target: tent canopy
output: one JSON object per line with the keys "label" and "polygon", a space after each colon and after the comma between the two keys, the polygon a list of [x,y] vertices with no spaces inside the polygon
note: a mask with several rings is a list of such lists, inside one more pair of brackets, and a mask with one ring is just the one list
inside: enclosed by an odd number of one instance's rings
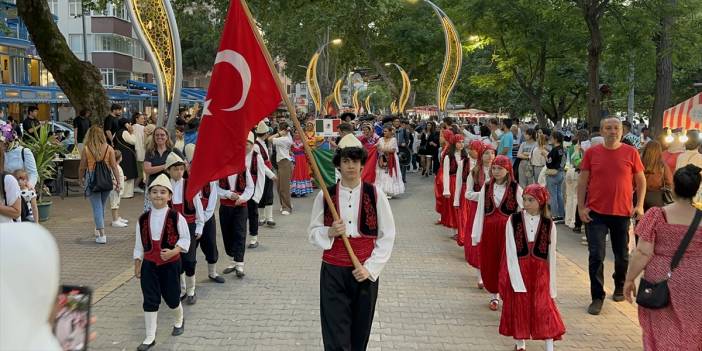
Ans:
{"label": "tent canopy", "polygon": [[663,116],[663,127],[667,127],[673,129],[681,128],[686,129],[693,129],[702,130],[702,93],[698,93],[698,94],[666,110]]}

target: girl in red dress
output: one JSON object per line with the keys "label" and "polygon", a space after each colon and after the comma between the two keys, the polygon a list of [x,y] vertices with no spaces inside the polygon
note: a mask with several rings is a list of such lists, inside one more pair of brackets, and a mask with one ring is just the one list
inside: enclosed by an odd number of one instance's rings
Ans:
{"label": "girl in red dress", "polygon": [[294,168],[291,177],[291,193],[293,197],[303,197],[313,192],[313,187],[310,175],[310,170],[304,148],[303,142],[298,133],[294,133],[294,142],[291,148],[291,152],[294,158]]}
{"label": "girl in red dress", "polygon": [[448,128],[442,130],[441,137],[442,146],[439,159],[440,164],[434,180],[435,185],[436,210],[440,215],[440,221],[436,223],[449,228],[456,228],[455,217],[455,213],[453,210],[452,202],[444,200],[443,193],[443,162],[444,158],[447,154],[450,143],[453,137],[453,132]]}
{"label": "girl in red dress", "polygon": [[444,201],[450,204],[456,224],[454,233],[454,237],[461,246],[463,242],[463,237],[465,217],[462,212],[465,210],[465,202],[463,197],[465,180],[469,174],[470,168],[470,160],[464,146],[464,137],[460,134],[455,134],[449,141],[449,147],[442,161],[443,193]]}
{"label": "girl in red dress", "polygon": [[546,340],[546,351],[553,351],[553,340],[559,340],[565,332],[565,327],[554,299],[556,295],[556,227],[551,217],[547,206],[549,198],[549,194],[545,187],[538,184],[530,184],[524,191],[523,200],[524,210],[511,215],[506,224],[505,235],[505,256],[500,277],[500,289],[504,303],[499,329],[500,334],[513,337],[517,340],[515,350],[526,351],[525,339]]}
{"label": "girl in red dress", "polygon": [[[490,177],[490,168],[495,157],[495,150],[492,144],[486,144],[480,140],[475,140],[470,143],[470,153],[475,153],[477,161],[476,165],[472,167],[471,172],[466,182],[466,189],[465,193],[466,205],[466,219],[464,227],[465,233],[471,234],[476,213],[480,191],[484,184]],[[464,246],[464,255],[467,262],[470,266],[476,269],[478,280],[477,286],[481,290],[484,286],[480,271],[480,264],[479,245],[472,245],[471,237],[464,239],[468,242]]]}
{"label": "girl in red dress", "polygon": [[522,207],[522,190],[513,177],[511,161],[505,155],[499,155],[494,160],[491,167],[491,179],[485,183],[479,194],[477,208],[472,231],[472,245],[479,245],[480,265],[481,276],[483,280],[485,289],[492,294],[489,306],[490,310],[497,311],[499,304],[498,288],[500,267],[505,247],[505,225],[510,215],[519,211]]}

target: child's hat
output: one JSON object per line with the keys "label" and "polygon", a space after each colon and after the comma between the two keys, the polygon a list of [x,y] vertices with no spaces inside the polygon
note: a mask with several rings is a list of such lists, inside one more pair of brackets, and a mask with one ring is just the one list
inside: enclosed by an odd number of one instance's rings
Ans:
{"label": "child's hat", "polygon": [[256,133],[259,134],[269,133],[269,128],[264,121],[260,121],[256,128]]}
{"label": "child's hat", "polygon": [[340,141],[338,145],[338,149],[344,149],[350,147],[354,147],[363,148],[363,144],[352,134],[347,134],[347,135],[343,137]]}
{"label": "child's hat", "polygon": [[167,157],[165,165],[166,169],[168,169],[173,166],[181,165],[185,164],[184,160],[174,152],[171,152]]}
{"label": "child's hat", "polygon": [[166,188],[172,193],[173,191],[171,183],[169,177],[164,174],[160,174],[156,179],[149,184],[149,191],[152,187],[157,186],[161,186]]}
{"label": "child's hat", "polygon": [[248,133],[247,142],[248,142],[252,144],[254,144],[255,140],[254,134],[251,132]]}

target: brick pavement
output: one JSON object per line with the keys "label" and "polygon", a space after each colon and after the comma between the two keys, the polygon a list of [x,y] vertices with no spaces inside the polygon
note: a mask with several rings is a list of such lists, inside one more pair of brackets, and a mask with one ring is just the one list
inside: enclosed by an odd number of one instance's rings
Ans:
{"label": "brick pavement", "polygon": [[[160,314],[156,350],[321,350],[319,318],[318,276],[321,253],[308,244],[306,230],[312,198],[294,200],[294,214],[287,217],[276,215],[277,228],[260,230],[261,247],[246,252],[246,276],[242,281],[228,275],[224,286],[207,281],[203,255],[198,252],[198,304],[186,307],[186,333],[179,337],[170,337],[172,314],[165,306]],[[431,224],[435,219],[430,181],[410,175],[409,195],[391,201],[398,226],[398,238],[393,255],[381,277],[378,304],[369,350],[512,350],[512,340],[498,335],[499,314],[487,309],[487,293],[474,287],[475,275],[465,265],[462,252],[449,237],[448,230]],[[133,350],[143,339],[143,318],[138,280],[131,277],[132,229],[108,230],[109,245],[97,247],[90,239],[92,222],[87,202],[79,197],[55,201],[54,218],[45,224],[56,234],[62,254],[62,281],[88,283],[105,296],[93,308],[99,322],[94,326],[99,336],[92,347],[98,350]],[[559,304],[568,333],[555,346],[562,350],[641,350],[635,306],[607,301],[601,316],[591,316],[586,313],[589,296],[587,273],[581,260],[558,254]],[[128,219],[133,221],[141,207],[139,200],[128,200],[131,207]],[[576,240],[558,240],[573,251]],[[529,349],[542,349],[542,342],[528,342]]]}

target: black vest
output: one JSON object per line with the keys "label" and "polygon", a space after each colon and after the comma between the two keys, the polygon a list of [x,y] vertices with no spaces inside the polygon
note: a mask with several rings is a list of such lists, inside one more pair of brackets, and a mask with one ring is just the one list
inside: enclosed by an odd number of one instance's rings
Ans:
{"label": "black vest", "polygon": [[[550,241],[550,231],[552,227],[551,219],[541,217],[535,238],[532,253],[534,256],[542,259],[547,260],[549,251]],[[528,238],[526,232],[526,228],[523,217],[522,212],[517,212],[512,215],[511,218],[517,254],[518,257],[523,257],[529,255]]]}
{"label": "black vest", "polygon": [[[372,184],[363,182],[361,188],[361,198],[359,206],[359,212],[357,220],[358,224],[358,232],[363,235],[370,236],[378,236],[378,220],[376,204],[377,196],[374,185]],[[327,188],[328,189],[330,196],[334,202],[337,213],[340,213],[339,207],[338,190],[338,183]],[[333,222],[333,217],[326,201],[324,201],[324,226],[331,226]]]}
{"label": "black vest", "polygon": [[[196,211],[196,210],[193,204],[192,199],[187,199],[185,194],[187,191],[187,186],[188,178],[183,178],[183,192],[182,196],[183,200],[183,206],[184,214],[187,215],[195,215]],[[173,202],[172,200],[168,202],[168,206],[172,209]],[[207,186],[209,189],[209,182]],[[209,192],[208,195],[209,197]]]}
{"label": "black vest", "polygon": [[[174,248],[179,238],[178,227],[178,212],[169,208],[164,221],[164,225],[161,238],[161,248],[170,249]],[[150,222],[151,209],[141,215],[139,218],[140,234],[143,247],[145,253],[151,250],[152,246]],[[156,229],[161,231],[161,228]]]}
{"label": "black vest", "polygon": [[[245,191],[246,187],[246,169],[237,175],[237,180],[234,191],[239,194],[241,194]],[[226,190],[232,190],[229,184],[228,177],[223,178],[219,179],[218,184],[221,189]]]}
{"label": "black vest", "polygon": [[488,215],[493,213],[497,206],[499,206],[499,211],[505,215],[510,215],[518,211],[518,203],[516,197],[518,183],[512,180],[507,184],[504,196],[503,197],[501,205],[494,203],[494,198],[493,194],[494,188],[494,180],[490,180],[486,185],[484,214]]}

